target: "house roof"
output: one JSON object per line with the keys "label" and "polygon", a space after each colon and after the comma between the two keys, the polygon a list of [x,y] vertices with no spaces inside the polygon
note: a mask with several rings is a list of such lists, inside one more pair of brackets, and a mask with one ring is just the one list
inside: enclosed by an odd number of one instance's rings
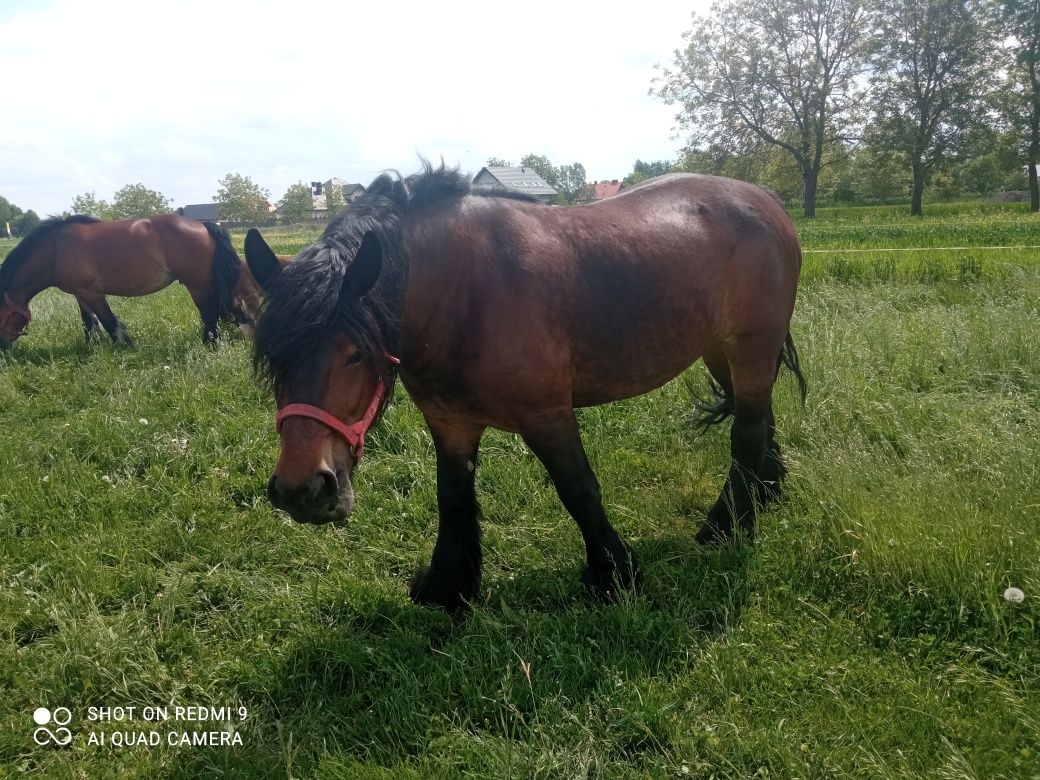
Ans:
{"label": "house roof", "polygon": [[622,184],[617,180],[594,182],[591,188],[592,200],[601,200],[615,195],[620,191]]}
{"label": "house roof", "polygon": [[219,217],[219,208],[221,204],[213,203],[205,204],[193,204],[184,206],[177,209],[178,214],[190,219],[216,221]]}
{"label": "house roof", "polygon": [[489,166],[482,168],[474,179],[475,182],[482,178],[486,172],[503,187],[514,189],[532,195],[556,195],[557,191],[530,167],[510,167]]}

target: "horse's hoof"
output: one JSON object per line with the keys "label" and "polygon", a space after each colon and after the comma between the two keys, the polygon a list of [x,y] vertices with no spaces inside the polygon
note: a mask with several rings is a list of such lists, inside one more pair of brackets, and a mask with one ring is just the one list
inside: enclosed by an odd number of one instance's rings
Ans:
{"label": "horse's hoof", "polygon": [[442,608],[452,615],[457,615],[467,610],[470,603],[476,598],[480,584],[479,577],[475,579],[462,577],[458,572],[451,572],[431,565],[419,573],[412,582],[410,589],[411,600],[417,604]]}
{"label": "horse's hoof", "polygon": [[732,538],[732,533],[731,529],[723,529],[706,521],[696,534],[695,539],[699,545],[718,545],[728,543]]}
{"label": "horse's hoof", "polygon": [[592,596],[605,603],[611,603],[615,601],[620,593],[624,591],[632,591],[638,588],[642,581],[642,575],[633,553],[627,548],[620,565],[612,561],[609,565],[596,568],[587,565],[582,572],[581,578],[586,591]]}
{"label": "horse's hoof", "polygon": [[706,520],[697,533],[695,539],[700,545],[717,545],[733,543],[737,541],[745,541],[749,543],[754,542],[754,515],[750,514],[739,523],[740,535],[734,533],[735,524],[731,515],[726,509],[719,510],[717,505],[708,515]]}

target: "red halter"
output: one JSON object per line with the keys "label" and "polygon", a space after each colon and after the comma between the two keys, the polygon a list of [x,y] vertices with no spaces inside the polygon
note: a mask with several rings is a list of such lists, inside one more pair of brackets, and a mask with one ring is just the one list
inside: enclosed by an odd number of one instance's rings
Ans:
{"label": "red halter", "polygon": [[[385,387],[380,379],[370,404],[360,420],[349,426],[336,417],[323,409],[308,404],[298,403],[286,405],[276,414],[276,431],[280,432],[284,419],[294,416],[310,418],[322,423],[342,436],[350,447],[356,461],[360,461],[363,455],[365,434],[372,423],[385,393]],[[393,364],[400,364],[400,359],[388,354],[384,356]]]}

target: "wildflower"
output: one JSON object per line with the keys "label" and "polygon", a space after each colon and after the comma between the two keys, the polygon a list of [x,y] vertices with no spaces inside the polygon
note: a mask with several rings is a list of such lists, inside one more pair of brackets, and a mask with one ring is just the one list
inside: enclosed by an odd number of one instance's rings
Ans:
{"label": "wildflower", "polygon": [[1021,603],[1024,601],[1025,595],[1023,591],[1016,587],[1009,587],[1002,593],[1005,600],[1010,603]]}

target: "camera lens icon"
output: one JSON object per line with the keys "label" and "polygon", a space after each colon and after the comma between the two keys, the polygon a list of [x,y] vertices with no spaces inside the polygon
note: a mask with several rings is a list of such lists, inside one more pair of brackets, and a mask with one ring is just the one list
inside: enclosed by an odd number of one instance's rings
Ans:
{"label": "camera lens icon", "polygon": [[[57,707],[53,712],[45,707],[37,707],[33,713],[33,720],[39,727],[33,732],[33,739],[37,745],[45,745],[52,742],[58,746],[68,745],[72,740],[71,731],[65,727],[72,719],[71,711],[65,707]],[[53,723],[57,727],[52,731],[47,725]]]}

